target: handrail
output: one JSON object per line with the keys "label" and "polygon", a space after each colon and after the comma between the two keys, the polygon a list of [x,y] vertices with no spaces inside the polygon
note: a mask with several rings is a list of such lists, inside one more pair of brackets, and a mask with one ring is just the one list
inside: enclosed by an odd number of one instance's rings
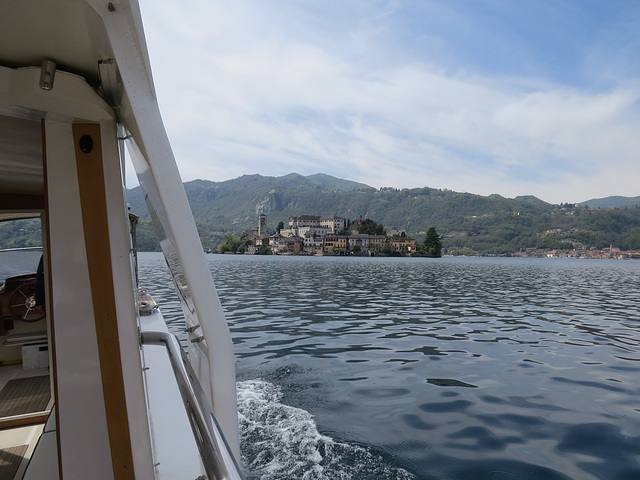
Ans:
{"label": "handrail", "polygon": [[205,470],[209,480],[242,480],[243,476],[215,418],[209,402],[191,366],[189,361],[176,336],[168,332],[144,331],[141,335],[141,342],[146,345],[164,345],[168,352],[170,361],[185,407],[186,412],[196,441]]}
{"label": "handrail", "polygon": [[35,251],[42,251],[44,247],[17,247],[13,248],[6,248],[0,249],[0,253],[18,252]]}

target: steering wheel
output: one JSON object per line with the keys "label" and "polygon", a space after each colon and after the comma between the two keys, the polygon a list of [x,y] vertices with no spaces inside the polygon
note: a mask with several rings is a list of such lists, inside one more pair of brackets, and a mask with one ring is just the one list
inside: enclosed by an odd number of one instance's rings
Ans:
{"label": "steering wheel", "polygon": [[12,314],[16,317],[25,322],[35,322],[40,320],[45,317],[46,314],[36,309],[35,292],[35,285],[32,283],[24,283],[15,289],[10,295],[9,304]]}

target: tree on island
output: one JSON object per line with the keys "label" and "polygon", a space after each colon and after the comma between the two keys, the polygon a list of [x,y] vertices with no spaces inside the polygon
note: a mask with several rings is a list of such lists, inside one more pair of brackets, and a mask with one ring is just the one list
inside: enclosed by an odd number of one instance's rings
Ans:
{"label": "tree on island", "polygon": [[282,229],[284,229],[284,222],[282,221],[280,221],[277,226],[276,228],[276,232],[279,234]]}
{"label": "tree on island", "polygon": [[247,233],[243,233],[240,237],[235,237],[232,233],[228,232],[224,234],[225,243],[220,245],[219,248],[220,253],[244,253],[247,249],[250,243]]}
{"label": "tree on island", "polygon": [[442,256],[442,241],[439,235],[434,227],[430,227],[427,231],[426,236],[424,242],[423,250],[424,254],[428,257],[438,258]]}
{"label": "tree on island", "polygon": [[268,245],[263,245],[260,245],[257,251],[257,254],[260,255],[272,255],[273,253],[271,249]]}
{"label": "tree on island", "polygon": [[355,222],[357,232],[360,234],[377,235],[385,235],[386,231],[385,227],[371,219],[367,218],[367,219]]}

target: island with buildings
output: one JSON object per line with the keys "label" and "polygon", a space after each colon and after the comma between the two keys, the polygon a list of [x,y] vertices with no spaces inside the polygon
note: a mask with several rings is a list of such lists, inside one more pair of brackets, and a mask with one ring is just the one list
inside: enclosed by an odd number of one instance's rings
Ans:
{"label": "island with buildings", "polygon": [[418,253],[419,248],[414,239],[406,235],[405,231],[382,232],[378,234],[358,233],[358,227],[362,225],[362,220],[351,222],[344,218],[333,216],[303,215],[289,218],[287,228],[279,228],[273,235],[267,228],[267,219],[265,214],[261,214],[258,218],[258,226],[250,233],[243,236],[246,246],[245,253],[251,254],[268,253],[290,255],[410,255]]}
{"label": "island with buildings", "polygon": [[[442,241],[450,238],[451,234],[440,236],[433,227],[429,227],[423,243],[419,243],[403,230],[392,230],[388,232],[383,226],[370,219],[352,221],[336,216],[303,215],[289,218],[287,226],[281,221],[273,234],[267,227],[267,218],[265,213],[258,215],[257,228],[242,234],[238,239],[230,233],[225,234],[226,242],[219,246],[218,251],[224,253],[293,255],[419,256],[428,257],[440,257],[444,254],[480,256],[477,252],[448,248],[443,249]],[[640,250],[624,250],[611,246],[602,248],[588,247],[572,241],[569,248],[560,249],[526,248],[496,256],[599,259],[627,259],[640,258]],[[542,236],[562,233],[557,231],[548,231]]]}

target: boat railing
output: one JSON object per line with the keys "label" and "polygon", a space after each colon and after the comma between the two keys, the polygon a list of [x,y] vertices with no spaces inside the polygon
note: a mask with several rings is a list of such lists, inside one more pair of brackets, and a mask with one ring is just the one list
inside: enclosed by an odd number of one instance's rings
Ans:
{"label": "boat railing", "polygon": [[214,416],[210,403],[203,390],[177,337],[169,332],[146,331],[141,333],[141,340],[144,345],[160,345],[166,347],[170,361],[196,442],[208,480],[241,480],[243,477],[235,459]]}

